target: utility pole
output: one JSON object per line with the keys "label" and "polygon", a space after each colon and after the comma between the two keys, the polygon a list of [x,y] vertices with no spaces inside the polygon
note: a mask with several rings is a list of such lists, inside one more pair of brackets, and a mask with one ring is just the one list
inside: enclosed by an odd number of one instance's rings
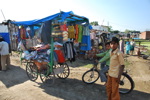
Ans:
{"label": "utility pole", "polygon": [[2,10],[1,8],[1,12],[5,21],[6,21],[6,19]]}

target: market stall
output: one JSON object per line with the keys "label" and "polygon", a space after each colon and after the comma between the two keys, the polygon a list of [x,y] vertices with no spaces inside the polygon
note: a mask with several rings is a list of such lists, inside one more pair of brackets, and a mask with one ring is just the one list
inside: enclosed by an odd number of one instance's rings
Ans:
{"label": "market stall", "polygon": [[[27,63],[27,68],[26,68],[27,74],[31,80],[36,80],[38,76],[39,73],[40,77],[43,82],[50,82],[53,82],[52,80],[54,79],[55,75],[57,75],[59,78],[67,78],[69,76],[69,67],[67,66],[66,61],[70,61],[71,62],[75,61],[76,56],[75,56],[78,50],[77,49],[75,49],[75,46],[78,46],[79,50],[83,50],[83,51],[91,50],[90,33],[89,29],[90,29],[89,21],[88,18],[81,16],[76,15],[71,11],[70,12],[61,12],[42,19],[32,20],[31,21],[11,22],[13,24],[17,25],[19,27],[18,40],[21,40],[19,41],[20,42],[19,45],[22,49],[24,54],[24,57],[29,62]],[[37,45],[32,47],[27,47],[27,41],[25,40],[34,38],[36,36],[40,43],[40,45]],[[50,82],[48,80],[51,80]]]}

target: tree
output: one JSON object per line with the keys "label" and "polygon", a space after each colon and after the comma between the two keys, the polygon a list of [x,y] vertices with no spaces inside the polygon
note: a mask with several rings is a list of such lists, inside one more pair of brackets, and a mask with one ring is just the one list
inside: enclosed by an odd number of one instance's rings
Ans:
{"label": "tree", "polygon": [[112,30],[112,26],[108,26],[108,32],[111,32]]}
{"label": "tree", "polygon": [[132,31],[127,29],[126,29],[124,33],[128,33]]}
{"label": "tree", "polygon": [[116,34],[120,32],[117,30],[113,30],[115,31],[111,31],[111,33],[116,33]]}
{"label": "tree", "polygon": [[90,23],[91,25],[98,26],[98,24],[99,26],[98,21],[94,21]]}

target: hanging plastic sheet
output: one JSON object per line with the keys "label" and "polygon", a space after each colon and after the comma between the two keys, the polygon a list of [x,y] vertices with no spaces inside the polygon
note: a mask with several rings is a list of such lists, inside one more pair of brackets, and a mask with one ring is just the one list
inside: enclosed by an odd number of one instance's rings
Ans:
{"label": "hanging plastic sheet", "polygon": [[49,44],[51,41],[51,36],[52,28],[51,30],[52,26],[52,21],[50,20],[48,21],[43,23],[39,31],[38,38],[40,38],[43,43],[45,44]]}

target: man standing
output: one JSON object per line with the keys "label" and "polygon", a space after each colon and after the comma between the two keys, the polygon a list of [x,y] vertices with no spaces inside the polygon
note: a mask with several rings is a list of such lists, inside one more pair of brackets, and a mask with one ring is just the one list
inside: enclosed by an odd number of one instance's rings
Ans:
{"label": "man standing", "polygon": [[1,66],[3,71],[5,71],[9,68],[10,64],[10,60],[9,51],[9,46],[7,42],[6,43],[2,37],[0,37],[0,47],[1,61]]}
{"label": "man standing", "polygon": [[108,72],[108,78],[106,86],[108,98],[108,100],[120,100],[119,87],[120,79],[124,69],[124,60],[123,53],[118,49],[119,43],[119,39],[115,37],[113,37],[111,42],[110,45],[112,49],[112,51],[110,51],[110,66]]}

